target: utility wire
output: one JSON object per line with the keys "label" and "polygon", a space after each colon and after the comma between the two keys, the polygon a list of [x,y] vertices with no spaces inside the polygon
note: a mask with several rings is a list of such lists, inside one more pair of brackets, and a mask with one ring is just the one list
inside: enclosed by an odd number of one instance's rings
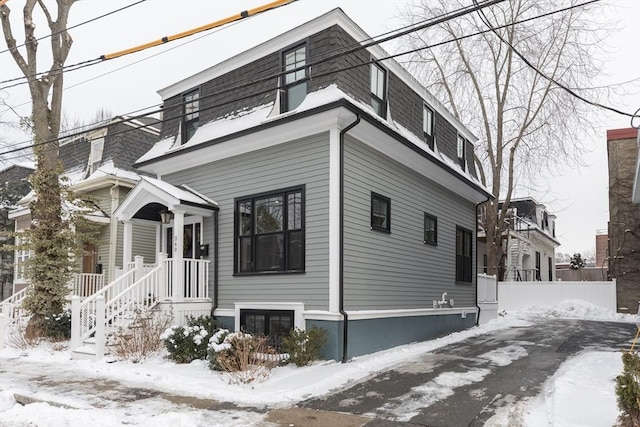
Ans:
{"label": "utility wire", "polygon": [[[318,78],[364,66],[377,62],[383,61],[423,50],[429,49],[464,39],[488,33],[494,31],[491,29],[486,29],[475,33],[457,37],[447,40],[426,46],[371,60],[318,74],[308,75],[303,80],[307,81]],[[254,79],[250,82],[243,84],[230,87],[226,84],[212,89],[213,94],[200,97],[201,100],[214,96],[218,96],[229,91],[234,91],[248,87],[266,80],[275,78],[296,71],[294,70],[288,70],[285,72],[274,73],[266,77],[258,80]],[[225,102],[220,102],[205,108],[201,108],[198,112],[203,112],[233,103],[269,93],[288,86],[284,84],[276,84],[276,86],[238,98],[233,99]],[[499,29],[545,17],[550,15],[586,5],[594,0],[588,2],[571,6],[532,17],[523,19],[519,21],[502,25],[494,28]],[[34,144],[26,145],[22,147],[6,151],[0,153],[2,156],[23,150],[38,145],[42,145],[59,140],[83,135],[87,130],[85,130],[59,138]],[[158,109],[142,114],[128,118],[128,120],[134,120],[164,111],[162,109]],[[114,135],[152,126],[157,126],[159,123],[155,123],[114,133]],[[182,114],[159,121],[160,123],[183,118],[186,114]],[[315,62],[314,65],[333,59],[333,55],[332,57]],[[297,68],[302,69],[310,67],[310,64]],[[185,102],[172,106],[175,107],[183,106]]]}
{"label": "utility wire", "polygon": [[[136,2],[123,7],[104,14],[93,18],[75,25],[69,27],[64,30],[59,31],[48,35],[43,36],[32,41],[21,44],[16,46],[16,48],[22,47],[31,44],[36,43],[44,39],[52,37],[61,33],[81,26],[95,21],[100,19],[114,14],[147,1],[148,0],[140,0]],[[7,49],[0,51],[0,54],[4,53],[9,52],[8,47]],[[5,3],[4,2],[0,2],[0,6]]]}
{"label": "utility wire", "polygon": [[[478,9],[478,13],[482,21],[496,36],[500,41],[508,46],[525,64],[539,75],[549,81],[553,83],[574,97],[590,105],[597,107],[625,116],[631,117],[632,122],[635,115],[633,114],[627,113],[612,107],[607,106],[597,102],[588,99],[575,92],[575,91],[551,77],[539,69],[533,64],[508,41],[506,40],[498,33],[482,10]],[[592,0],[584,3],[581,5],[586,5],[599,2],[601,0]],[[477,0],[473,0],[473,4],[477,4]]]}
{"label": "utility wire", "polygon": [[[163,37],[160,39],[110,54],[104,54],[99,57],[78,63],[60,67],[56,74],[49,71],[39,72],[31,77],[38,78],[44,76],[52,77],[67,71],[72,71],[93,65],[102,62],[127,55],[144,50],[183,38],[237,21],[289,4],[298,0],[277,0],[262,6],[239,12],[238,14],[186,31],[172,35]],[[12,85],[0,87],[1,90],[10,88],[29,83],[23,80],[28,80],[27,76],[22,76],[2,81],[0,81],[0,84],[9,83],[15,81],[22,81]]]}
{"label": "utility wire", "polygon": [[[395,33],[430,23],[434,20],[445,16],[444,14],[439,17],[434,17],[371,37],[337,48],[335,48],[323,53],[322,56],[316,56],[313,61],[311,57],[309,63],[302,67],[299,67],[294,70],[290,70],[276,74],[269,70],[264,71],[254,75],[238,79],[234,82],[237,86],[229,87],[214,87],[212,90],[213,94],[199,97],[202,99],[244,87],[237,84],[262,81],[281,76],[290,72],[294,72],[309,67],[321,64],[336,57],[338,57],[354,50],[361,50],[368,46],[381,43],[400,36],[390,37]],[[103,74],[68,87],[65,89],[71,88],[135,64],[135,62]],[[189,41],[143,59],[138,62],[151,58],[182,46],[214,33],[209,33],[197,39]],[[447,13],[449,14],[461,12],[473,6],[466,6]],[[241,21],[236,21],[230,25],[237,25]],[[383,40],[375,41],[381,37],[388,37]],[[221,31],[229,26],[223,28],[219,28],[216,32]],[[31,102],[28,101],[17,106],[21,106]],[[362,45],[366,42],[370,43],[366,46]],[[336,54],[330,57],[324,55]],[[25,144],[31,141],[24,141]],[[79,128],[84,132],[84,128]],[[127,112],[125,115],[132,114]]]}

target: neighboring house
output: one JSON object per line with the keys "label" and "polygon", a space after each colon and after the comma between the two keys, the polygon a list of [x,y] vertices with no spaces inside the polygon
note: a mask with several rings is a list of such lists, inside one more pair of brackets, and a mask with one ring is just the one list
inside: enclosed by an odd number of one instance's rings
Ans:
{"label": "neighboring house", "polygon": [[[467,328],[476,323],[476,207],[491,196],[479,183],[473,161],[474,136],[402,67],[377,45],[364,48],[359,44],[371,38],[341,11],[337,9],[160,91],[163,103],[161,140],[135,164],[137,168],[160,179],[142,178],[120,205],[114,215],[125,223],[124,251],[129,247],[137,218],[162,224],[161,245],[169,258],[171,284],[164,290],[175,304],[194,298],[205,282],[211,312],[229,328],[272,336],[274,343],[292,328],[322,327],[329,332],[324,356],[342,359]],[[192,272],[204,265],[208,277]],[[129,261],[137,248],[124,256]]]}
{"label": "neighboring house", "polygon": [[14,208],[17,202],[30,192],[30,187],[28,179],[34,170],[34,166],[33,162],[26,162],[18,164],[14,164],[0,170],[0,244],[2,247],[0,250],[0,302],[12,295],[14,291],[13,287],[14,269],[14,251],[9,249],[5,249],[3,245],[12,245],[14,241],[13,237],[14,227],[13,220],[10,220],[8,216],[10,210]]}
{"label": "neighboring house", "polygon": [[607,130],[607,139],[609,180],[609,273],[611,278],[616,279],[618,310],[633,313],[637,312],[640,299],[640,181],[639,136],[638,129],[633,128]]}
{"label": "neighboring house", "polygon": [[595,238],[596,242],[595,247],[595,267],[602,268],[608,271],[608,248],[609,244],[608,239],[608,230],[597,230]]}
{"label": "neighboring house", "polygon": [[[505,281],[556,281],[555,250],[560,244],[556,237],[555,226],[556,216],[550,213],[544,205],[529,197],[512,199],[507,210],[508,227],[502,238],[503,267],[501,279]],[[484,244],[480,244],[479,249],[479,257],[482,261],[479,266],[479,272],[486,272],[487,266],[487,257]],[[484,235],[481,230],[478,237],[481,242]],[[500,203],[498,208],[502,208],[504,203]]]}
{"label": "neighboring house", "polygon": [[[115,117],[111,119],[92,126],[87,126],[87,130],[75,136],[63,138],[60,143],[59,157],[64,167],[64,174],[72,191],[86,196],[97,206],[95,211],[85,217],[102,225],[100,228],[99,245],[85,244],[83,258],[78,261],[79,271],[85,275],[83,279],[105,283],[116,276],[123,268],[123,254],[122,250],[123,228],[111,215],[130,190],[140,180],[140,175],[134,171],[132,166],[135,160],[152,147],[158,140],[159,130],[155,119],[144,118],[132,119],[124,117]],[[155,242],[155,225],[139,225],[133,246],[153,262],[155,259],[156,248],[148,248],[150,242]],[[19,202],[19,206],[10,212],[9,217],[15,221],[15,230],[19,235],[20,231],[30,227],[31,218],[28,204],[34,196],[33,191]],[[14,287],[15,292],[24,288],[28,283],[24,275],[23,263],[32,255],[29,250],[16,251]]]}

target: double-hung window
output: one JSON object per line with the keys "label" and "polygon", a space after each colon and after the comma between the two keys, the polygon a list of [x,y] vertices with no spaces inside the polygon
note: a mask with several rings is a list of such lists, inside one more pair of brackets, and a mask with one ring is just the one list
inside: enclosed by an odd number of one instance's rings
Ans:
{"label": "double-hung window", "polygon": [[15,256],[16,256],[15,265],[15,281],[26,281],[25,268],[25,264],[27,260],[31,257],[31,252],[29,248],[29,241],[26,237],[22,237],[18,236],[15,240],[15,244],[17,248]]}
{"label": "double-hung window", "polygon": [[423,130],[425,141],[429,147],[433,150],[434,148],[434,111],[425,104],[423,107]]}
{"label": "double-hung window", "polygon": [[306,68],[304,68],[306,64],[306,46],[302,45],[283,53],[283,63],[284,71],[288,73],[284,74],[283,95],[281,101],[281,112],[285,112],[293,110],[301,104],[307,93]]}
{"label": "double-hung window", "polygon": [[371,229],[381,231],[390,232],[390,199],[381,195],[375,193],[371,193]]}
{"label": "double-hung window", "polygon": [[457,137],[457,159],[460,166],[464,169],[465,167],[465,157],[466,147],[465,149],[466,142],[465,138],[458,134]]}
{"label": "double-hung window", "polygon": [[386,113],[386,72],[382,67],[375,63],[371,63],[371,78],[370,82],[371,98],[371,104],[375,112],[380,116],[384,117]]}
{"label": "double-hung window", "polygon": [[235,269],[236,273],[247,273],[276,271],[299,272],[304,272],[304,187],[299,187],[236,199],[236,252]]}
{"label": "double-hung window", "polygon": [[437,217],[433,216],[426,213],[424,215],[424,243],[426,244],[437,245]]}
{"label": "double-hung window", "polygon": [[182,144],[186,143],[195,133],[198,127],[200,106],[199,103],[199,90],[197,89],[186,93],[183,97],[182,134]]}
{"label": "double-hung window", "polygon": [[456,282],[472,282],[472,232],[466,229],[457,226],[456,231]]}

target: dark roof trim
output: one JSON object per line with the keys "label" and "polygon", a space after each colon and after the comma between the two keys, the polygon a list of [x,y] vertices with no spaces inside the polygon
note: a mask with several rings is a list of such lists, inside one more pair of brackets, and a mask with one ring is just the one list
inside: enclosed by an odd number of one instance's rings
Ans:
{"label": "dark roof trim", "polygon": [[483,188],[470,180],[465,179],[440,160],[432,156],[418,147],[402,135],[382,123],[377,119],[371,116],[369,112],[360,108],[343,98],[336,101],[284,117],[278,120],[268,122],[230,134],[205,142],[170,153],[165,154],[149,160],[133,164],[137,168],[154,163],[161,160],[188,153],[234,139],[241,137],[307,117],[341,107],[345,108],[357,115],[361,115],[363,119],[372,125],[395,139],[421,156],[435,164],[462,181],[479,192],[490,198],[494,197]]}

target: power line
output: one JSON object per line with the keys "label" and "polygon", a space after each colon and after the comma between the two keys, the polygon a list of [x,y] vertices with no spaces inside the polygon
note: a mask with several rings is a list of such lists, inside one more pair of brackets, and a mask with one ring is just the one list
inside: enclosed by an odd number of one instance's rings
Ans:
{"label": "power line", "polygon": [[[261,13],[272,10],[291,3],[298,0],[277,0],[262,6],[239,12],[239,13],[187,31],[164,37],[160,39],[130,48],[117,52],[101,55],[100,57],[60,67],[54,74],[51,70],[43,72],[38,72],[30,77],[37,78],[44,76],[52,77],[67,72],[87,67],[98,63],[117,58],[151,48],[183,38],[237,21],[254,16]],[[2,81],[0,81],[0,84],[16,81],[21,81],[9,86],[0,87],[1,90],[10,88],[29,83],[21,80],[28,80],[27,75]]]}
{"label": "power line", "polygon": [[[633,122],[634,114],[627,113],[612,107],[607,106],[597,102],[588,99],[575,92],[575,91],[551,77],[539,69],[534,65],[508,41],[503,38],[494,28],[487,17],[481,9],[478,9],[478,13],[482,21],[496,36],[500,41],[508,46],[525,64],[539,75],[549,81],[553,83],[574,97],[590,105],[597,107],[622,115],[630,117]],[[581,5],[586,5],[599,2],[601,0],[589,0]],[[477,0],[473,0],[473,4],[477,4]]]}
{"label": "power line", "polygon": [[[373,59],[357,64],[318,74],[310,75],[305,77],[306,81],[345,71],[377,62],[440,46],[449,43],[461,40],[494,31],[495,30],[490,28],[475,33],[457,37],[437,43],[387,56],[382,58]],[[213,94],[200,97],[204,99],[222,94],[230,91],[234,91],[248,87],[252,85],[290,73],[296,70],[288,70],[282,72],[272,73],[267,76],[257,79],[252,79],[249,82],[229,87],[229,83],[212,89]],[[216,103],[205,108],[201,108],[198,112],[202,112],[261,95],[272,92],[285,86],[281,84],[276,84],[276,86],[238,98],[224,102]],[[587,2],[560,9],[543,14],[495,27],[495,29],[499,29],[504,28],[544,17],[571,9],[583,6],[598,0],[592,0]],[[6,151],[0,153],[2,156],[16,152],[39,145],[44,145],[57,140],[83,135],[87,130],[64,136],[64,137],[29,145]],[[333,55],[298,68],[299,69],[309,68],[313,65],[317,65],[343,55],[354,53],[359,49],[352,49],[341,55]],[[162,109],[156,109],[140,115],[129,118],[129,120],[133,120],[163,111]],[[113,135],[153,126],[157,126],[158,122],[154,124],[142,126],[118,132]],[[167,119],[161,120],[160,124],[170,120],[176,120],[184,117],[184,113]],[[184,105],[184,102],[174,106]]]}
{"label": "power line", "polygon": [[[434,17],[390,31],[349,44],[345,46],[333,49],[323,53],[322,56],[316,56],[315,61],[311,61],[304,67],[295,68],[294,72],[304,68],[317,65],[350,52],[353,47],[355,51],[363,49],[374,44],[378,44],[398,37],[406,33],[390,36],[400,31],[402,31],[413,28],[415,32],[417,27],[430,23],[434,20],[445,16],[445,13],[439,17]],[[236,80],[234,83],[252,82],[263,81],[284,75],[292,70],[275,74],[268,70],[257,74]],[[220,28],[214,32],[204,35],[197,39],[191,40],[138,61],[139,62],[167,52],[220,31],[229,27]],[[68,89],[127,67],[138,63],[134,62],[117,69],[84,81],[78,84],[67,87]],[[215,96],[223,91],[231,91],[240,88],[239,87],[212,88],[217,93],[209,96]],[[451,14],[461,12],[470,13],[466,10],[475,6],[466,6],[447,13]],[[376,41],[377,38],[389,36],[383,40]],[[236,25],[242,21],[236,21],[230,25]],[[20,106],[25,105],[30,101],[17,105]],[[324,55],[336,54],[330,57]],[[371,42],[365,46],[364,42]],[[201,99],[207,98],[208,96],[203,96]],[[24,141],[24,143],[29,143],[32,141]],[[249,19],[255,16],[253,14]],[[124,113],[127,115],[133,113]]]}
{"label": "power line", "polygon": [[[56,32],[50,34],[22,44],[16,46],[16,48],[22,47],[31,44],[36,43],[44,39],[52,37],[61,33],[81,26],[95,21],[114,14],[124,10],[142,3],[147,0],[139,0],[137,2],[109,12],[80,23],[69,27],[63,30]],[[11,49],[7,49],[0,51],[0,54],[8,52]],[[0,5],[4,3],[3,1]]]}
{"label": "power line", "polygon": [[[360,42],[353,43],[347,50],[341,49],[334,50],[335,53],[304,65],[295,69],[268,74],[266,71],[264,77],[253,76],[245,79],[246,83],[229,87],[228,85],[218,88],[212,88],[212,94],[199,99],[203,99],[213,96],[218,96],[221,94],[236,90],[282,76],[289,73],[312,67],[339,57],[345,55],[357,52],[371,46],[385,42],[402,36],[458,17],[473,12],[479,7],[485,7],[505,1],[506,0],[491,0],[483,3],[482,6],[466,6],[430,19],[423,21],[418,25],[411,25],[403,28],[403,32],[392,34],[396,31],[384,33],[391,34],[379,40],[373,40],[364,44]],[[58,139],[44,141],[35,144],[47,144]],[[78,135],[84,133],[83,129]],[[30,145],[34,147],[39,145]]]}

